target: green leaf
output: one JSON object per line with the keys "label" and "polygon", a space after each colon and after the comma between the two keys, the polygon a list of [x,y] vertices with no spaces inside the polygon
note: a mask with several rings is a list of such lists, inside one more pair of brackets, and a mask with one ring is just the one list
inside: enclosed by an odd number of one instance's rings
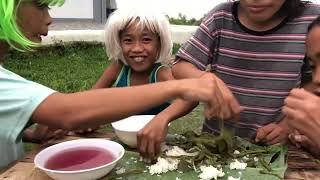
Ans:
{"label": "green leaf", "polygon": [[[226,173],[224,177],[218,179],[227,179],[228,176],[232,176],[236,178],[241,176],[241,179],[251,180],[272,180],[277,179],[277,175],[278,176],[283,178],[285,172],[287,168],[286,154],[287,150],[287,146],[275,146],[263,147],[255,145],[241,138],[237,138],[237,143],[241,144],[242,146],[251,148],[252,150],[267,149],[270,151],[270,154],[264,154],[263,156],[266,162],[270,162],[271,158],[278,152],[280,152],[279,156],[272,162],[270,166],[273,170],[270,172],[266,171],[261,165],[256,167],[247,167],[244,171],[236,170],[230,170],[228,165],[224,166],[222,170]],[[198,177],[199,173],[195,172],[193,168],[186,168],[180,169],[176,171],[172,171],[159,175],[153,175],[149,174],[148,166],[151,164],[146,164],[138,160],[140,158],[137,152],[130,151],[126,151],[125,155],[118,163],[117,167],[121,167],[126,169],[126,171],[132,169],[140,169],[144,171],[143,173],[139,174],[126,175],[121,179],[128,180],[175,180],[177,177],[183,180],[190,180],[199,179]],[[108,179],[109,176],[115,176],[115,168],[108,176],[102,179]],[[181,166],[185,166],[184,162]]]}

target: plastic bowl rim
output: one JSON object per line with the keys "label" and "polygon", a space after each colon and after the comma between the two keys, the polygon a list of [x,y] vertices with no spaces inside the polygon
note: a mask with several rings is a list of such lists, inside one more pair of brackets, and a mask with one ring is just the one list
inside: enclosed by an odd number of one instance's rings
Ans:
{"label": "plastic bowl rim", "polygon": [[[36,161],[37,158],[40,153],[46,150],[48,149],[46,148],[42,150],[35,156],[34,161],[35,166],[40,169],[44,171],[52,173],[67,174],[84,173],[90,171],[101,169],[109,165],[111,165],[119,161],[124,155],[125,151],[124,147],[120,144],[114,141],[109,140],[100,138],[88,138],[82,140],[102,140],[111,142],[116,144],[120,146],[121,152],[121,153],[116,159],[111,162],[104,165],[88,169],[78,170],[70,171],[66,171],[56,170],[48,169],[39,165]],[[50,146],[48,148],[56,146],[63,144],[62,143],[75,141],[79,141],[81,139],[76,139],[78,140],[73,140],[67,141]],[[94,147],[93,145],[92,147]]]}

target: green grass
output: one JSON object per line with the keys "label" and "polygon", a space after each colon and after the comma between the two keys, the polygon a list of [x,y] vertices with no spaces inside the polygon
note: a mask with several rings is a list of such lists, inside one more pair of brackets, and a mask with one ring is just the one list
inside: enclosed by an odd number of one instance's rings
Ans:
{"label": "green grass", "polygon": [[42,48],[35,52],[29,53],[11,52],[8,58],[5,62],[4,66],[9,69],[30,80],[38,82],[61,92],[72,92],[86,90],[92,86],[102,73],[108,64],[107,57],[101,44],[94,44],[90,45],[82,43],[77,44],[71,44],[63,46],[62,45],[48,48]]}
{"label": "green grass", "polygon": [[[105,53],[104,48],[102,44],[75,43],[71,44],[57,45],[50,47],[45,47],[31,53],[23,53],[15,51],[10,52],[5,62],[4,67],[16,73],[25,78],[42,84],[61,92],[74,92],[88,90],[95,83],[109,63],[108,58]],[[172,123],[169,130],[170,133],[182,133],[188,130],[199,130],[203,121],[202,111],[200,108],[196,108],[193,112],[184,117],[177,120]],[[179,47],[176,43],[173,48],[173,52],[175,53]],[[110,130],[111,128],[108,124],[104,130]]]}

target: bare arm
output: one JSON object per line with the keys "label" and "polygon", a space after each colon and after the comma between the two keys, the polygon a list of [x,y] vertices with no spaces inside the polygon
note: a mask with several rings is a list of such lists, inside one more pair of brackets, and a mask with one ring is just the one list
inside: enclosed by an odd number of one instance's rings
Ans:
{"label": "bare arm", "polygon": [[121,88],[97,89],[83,92],[68,94],[56,93],[51,95],[47,98],[37,107],[32,116],[31,120],[36,123],[47,125],[54,128],[59,128],[71,130],[74,129],[80,129],[88,127],[92,127],[111,122],[140,112],[150,107],[156,106],[171,99],[178,98],[182,98],[186,100],[197,101],[202,101],[212,105],[217,100],[212,89],[216,85],[213,78],[208,78],[204,79],[200,79],[178,80],[157,83],[149,85]]}
{"label": "bare arm", "polygon": [[[139,131],[137,136],[138,142],[138,149],[142,156],[152,159],[160,152],[160,145],[165,139],[167,132],[168,128],[168,124],[172,121],[185,115],[191,111],[195,107],[198,105],[198,102],[186,101],[182,99],[176,99],[171,105],[162,111],[154,117],[152,121],[147,124],[143,129]],[[172,73],[171,69],[166,67],[162,67],[157,74],[157,82],[164,81],[169,81],[174,79]]]}
{"label": "bare arm", "polygon": [[[207,117],[212,117],[212,116],[224,119],[228,119],[234,116],[235,118],[242,110],[237,100],[234,96],[231,91],[223,81],[213,73],[209,72],[202,71],[192,64],[182,59],[178,59],[177,63],[173,66],[173,74],[176,79],[189,78],[214,78],[216,84],[212,90],[213,91],[215,92],[216,100],[215,104],[211,104],[215,107],[211,107],[207,109],[205,113]],[[212,109],[214,111],[212,111],[208,109]]]}
{"label": "bare arm", "polygon": [[[176,99],[170,106],[163,111],[157,115],[162,117],[162,119],[165,119],[167,123],[171,122],[171,121],[181,117],[187,114],[198,105],[198,102],[185,101],[185,100],[180,99]],[[159,81],[157,82],[174,80],[174,78],[172,74],[172,70],[170,68],[164,67],[160,69],[157,76],[158,80]]]}
{"label": "bare arm", "polygon": [[146,86],[140,86],[129,88],[122,88],[100,89],[70,94],[55,93],[51,95],[41,103],[34,113],[32,117],[33,122],[59,128],[71,130],[74,129],[81,129],[90,126],[96,126],[117,120],[145,109],[161,103],[178,95],[179,91],[173,89],[176,83],[164,84],[163,82],[162,84]]}
{"label": "bare arm", "polygon": [[119,74],[121,70],[122,66],[122,64],[118,63],[113,63],[109,65],[99,79],[96,83],[92,88],[92,89],[107,88],[111,87],[114,82],[116,81],[117,77]]}
{"label": "bare arm", "polygon": [[178,59],[178,61],[172,68],[172,72],[175,79],[193,78],[198,78],[202,76],[205,72],[200,70],[192,64],[182,59]]}

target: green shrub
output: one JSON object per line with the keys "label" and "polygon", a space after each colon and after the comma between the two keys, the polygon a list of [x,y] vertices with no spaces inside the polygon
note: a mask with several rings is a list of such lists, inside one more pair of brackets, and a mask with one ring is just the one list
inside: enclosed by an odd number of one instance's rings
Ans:
{"label": "green shrub", "polygon": [[173,45],[172,54],[176,54],[179,49],[181,46],[182,45],[174,43]]}
{"label": "green shrub", "polygon": [[179,13],[177,18],[173,17],[169,17],[168,15],[168,17],[170,24],[179,25],[188,25],[199,26],[203,18],[202,18],[198,20],[194,18],[188,19],[187,19],[186,15],[181,15],[183,14]]}

